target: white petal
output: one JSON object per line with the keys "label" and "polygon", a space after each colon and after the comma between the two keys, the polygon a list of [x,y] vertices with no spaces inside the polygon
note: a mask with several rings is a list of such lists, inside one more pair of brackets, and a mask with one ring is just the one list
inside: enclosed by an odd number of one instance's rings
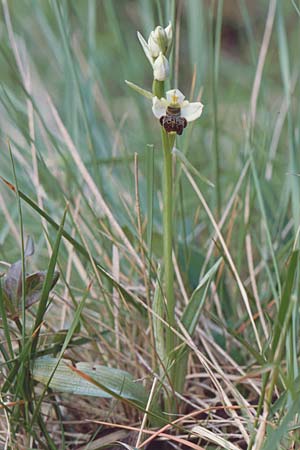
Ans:
{"label": "white petal", "polygon": [[153,99],[152,111],[153,111],[154,116],[158,118],[158,119],[166,114],[166,110],[168,105],[167,101],[165,98],[157,99],[159,98],[155,96]]}
{"label": "white petal", "polygon": [[181,108],[181,116],[183,117],[189,122],[193,121],[200,117],[202,113],[203,108],[203,104],[200,102],[191,102],[193,103],[189,103]]}
{"label": "white petal", "polygon": [[178,97],[177,98],[176,102],[180,104],[182,104],[184,100],[185,96],[182,94],[180,90],[176,89],[173,89],[166,92],[166,97],[169,103],[174,103],[174,97]]}
{"label": "white petal", "polygon": [[147,43],[143,37],[138,31],[137,34],[140,43],[147,58],[152,66],[153,66],[154,61],[151,55],[148,44]]}
{"label": "white petal", "polygon": [[167,79],[169,75],[169,64],[167,58],[160,51],[160,54],[153,64],[153,71],[154,79],[159,81],[163,81]]}

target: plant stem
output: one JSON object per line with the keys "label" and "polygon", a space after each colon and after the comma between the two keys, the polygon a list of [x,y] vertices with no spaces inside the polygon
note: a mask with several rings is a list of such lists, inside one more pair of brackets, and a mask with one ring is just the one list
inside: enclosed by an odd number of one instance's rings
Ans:
{"label": "plant stem", "polygon": [[[172,259],[173,216],[173,180],[172,157],[172,149],[175,141],[176,133],[167,133],[163,127],[161,130],[163,153],[164,162],[163,175],[163,256],[164,278],[164,291],[166,300],[165,315],[168,326],[165,333],[165,353],[163,359],[167,369],[167,375],[172,386],[175,388],[176,384],[176,365],[174,361],[174,350],[176,345],[176,341],[174,333],[171,328],[175,328],[175,307],[174,284],[174,271]],[[164,97],[164,83],[154,80],[153,85],[153,94],[160,98]],[[166,398],[167,407],[170,412],[173,412],[175,408],[174,400],[169,401]]]}
{"label": "plant stem", "polygon": [[[162,130],[162,138],[164,161],[163,186],[163,250],[164,270],[165,292],[167,303],[166,309],[167,315],[167,321],[171,328],[175,326],[175,308],[174,285],[174,272],[172,258],[173,215],[172,194],[173,177],[172,174],[172,149],[175,137],[167,134],[163,128]],[[174,348],[174,334],[170,328],[168,328],[166,334],[166,351],[169,356]]]}
{"label": "plant stem", "polygon": [[[176,390],[176,363],[173,352],[176,346],[176,338],[171,328],[175,328],[175,307],[174,284],[174,271],[172,259],[173,216],[173,181],[172,158],[172,150],[175,139],[175,135],[169,134],[162,128],[162,139],[164,160],[163,183],[163,251],[164,273],[164,280],[166,304],[166,320],[168,324],[165,336],[165,351],[166,349],[165,359],[169,381],[172,387]],[[173,395],[171,399],[166,398],[166,406],[170,413],[175,412],[176,408]]]}
{"label": "plant stem", "polygon": [[153,95],[158,97],[159,98],[165,97],[164,96],[164,83],[163,81],[159,81],[154,79],[153,82],[152,87]]}

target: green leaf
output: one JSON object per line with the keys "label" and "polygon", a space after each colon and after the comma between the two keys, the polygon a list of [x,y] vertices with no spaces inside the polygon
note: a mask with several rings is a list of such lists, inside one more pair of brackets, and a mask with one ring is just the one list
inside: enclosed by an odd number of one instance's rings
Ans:
{"label": "green leaf", "polygon": [[80,362],[74,365],[70,360],[65,359],[61,359],[57,365],[58,358],[53,358],[46,356],[35,360],[32,367],[32,375],[35,380],[47,385],[53,371],[57,367],[50,381],[49,386],[53,391],[73,394],[107,398],[113,397],[106,391],[101,389],[93,383],[82,377],[69,366],[71,366],[83,373],[117,395],[123,398],[136,401],[145,406],[148,398],[145,390],[142,384],[135,382],[130,374],[125,371],[108,367],[85,362]]}
{"label": "green leaf", "polygon": [[153,94],[149,91],[146,90],[131,82],[127,80],[125,80],[125,83],[131,88],[135,91],[139,93],[141,95],[151,100],[152,100],[153,96]]}
{"label": "green leaf", "polygon": [[275,450],[282,447],[280,446],[280,442],[284,436],[290,432],[290,426],[291,422],[295,419],[295,416],[299,414],[300,406],[300,400],[299,398],[293,402],[288,409],[286,414],[283,418],[280,424],[274,428],[270,426],[267,428],[267,438],[261,450]]}
{"label": "green leaf", "polygon": [[222,258],[220,258],[210,269],[202,279],[197,287],[192,294],[189,302],[183,312],[181,320],[182,323],[191,336],[193,334],[196,327],[199,321],[199,319],[204,303],[210,283],[212,279],[220,265]]}
{"label": "green leaf", "polygon": [[44,280],[43,287],[41,293],[41,297],[39,302],[34,325],[32,330],[32,334],[34,337],[32,343],[32,352],[34,352],[36,348],[38,340],[39,335],[40,327],[42,323],[44,315],[47,309],[48,303],[49,294],[52,288],[56,273],[55,268],[58,256],[58,253],[63,233],[63,230],[67,212],[67,208],[66,208],[63,215],[62,220],[57,233],[54,245],[47,272]]}
{"label": "green leaf", "polygon": [[280,339],[283,345],[282,333],[285,332],[286,334],[286,320],[290,318],[291,297],[294,285],[296,271],[298,264],[299,250],[292,252],[287,271],[286,279],[280,302],[278,313],[273,330],[273,339],[271,349],[270,360],[272,361],[276,352],[278,355],[278,346]]}
{"label": "green leaf", "polygon": [[155,313],[153,316],[153,326],[155,341],[156,351],[159,358],[161,362],[166,362],[166,358],[167,356],[165,350],[164,340],[165,326],[162,320],[160,320],[164,318],[165,307],[161,281],[162,279],[162,270],[159,266],[157,274],[157,280],[154,293],[153,302],[153,312]]}

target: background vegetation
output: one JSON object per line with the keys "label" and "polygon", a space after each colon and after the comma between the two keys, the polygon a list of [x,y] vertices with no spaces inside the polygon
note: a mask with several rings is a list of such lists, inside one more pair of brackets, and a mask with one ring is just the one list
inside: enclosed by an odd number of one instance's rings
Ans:
{"label": "background vegetation", "polygon": [[[189,366],[183,394],[175,396],[181,420],[164,432],[170,445],[185,445],[209,449],[299,449],[299,301],[298,238],[300,219],[299,138],[300,1],[234,1],[170,0],[2,1],[0,60],[0,159],[0,176],[19,187],[21,198],[3,181],[0,185],[0,248],[1,272],[6,272],[9,264],[24,258],[26,236],[32,236],[36,252],[26,259],[26,272],[46,271],[38,288],[40,301],[27,308],[20,300],[18,321],[8,310],[1,292],[1,328],[2,380],[0,438],[3,448],[95,448],[117,440],[137,446],[138,433],[121,432],[106,442],[107,423],[140,429],[144,412],[120,398],[106,399],[45,391],[31,379],[30,360],[45,353],[55,356],[63,349],[65,358],[126,370],[150,392],[156,372],[152,370],[155,357],[146,305],[151,309],[162,252],[161,193],[162,159],[159,124],[152,114],[150,102],[130,90],[123,80],[128,79],[151,91],[152,72],[136,37],[137,29],[146,37],[157,24],[174,23],[174,41],[170,87],[178,87],[190,100],[200,97],[205,107],[201,119],[189,127],[176,145],[191,165],[182,163],[182,158],[176,158],[174,251],[178,326],[182,337],[189,346]],[[214,272],[197,291],[201,315],[192,339],[182,323],[182,311],[208,270],[215,267]],[[61,224],[67,204],[67,211],[63,228],[76,242],[65,239],[50,221]],[[61,278],[48,298],[56,264]],[[160,409],[158,396],[152,401]],[[23,386],[31,386],[26,395]]]}

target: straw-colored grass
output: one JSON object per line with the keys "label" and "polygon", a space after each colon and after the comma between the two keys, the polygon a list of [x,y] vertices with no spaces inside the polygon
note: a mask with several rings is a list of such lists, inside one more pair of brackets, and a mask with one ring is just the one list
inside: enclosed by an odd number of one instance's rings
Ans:
{"label": "straw-colored grass", "polygon": [[[300,222],[299,159],[299,2],[265,1],[141,0],[36,1],[12,2],[2,0],[0,59],[1,180],[0,185],[0,352],[1,356],[0,447],[4,449],[95,449],[120,445],[130,448],[157,448],[163,441],[175,448],[248,450],[299,449],[299,229]],[[151,71],[136,37],[137,29],[146,37],[157,24],[166,25],[170,19],[174,27],[170,87],[178,87],[192,100],[199,98],[205,104],[203,115],[178,138],[173,153],[174,185],[173,254],[176,324],[171,326],[178,345],[176,354],[187,367],[183,392],[172,391],[157,344],[152,320],[165,334],[170,324],[155,302],[164,291],[162,269],[162,158],[159,122],[153,117],[150,101],[138,95],[125,84],[125,78],[151,91]],[[17,260],[19,295],[8,299],[7,272]],[[63,382],[57,389],[57,366],[69,384],[72,372],[78,393],[64,392]],[[44,382],[33,361],[46,361],[51,380]],[[39,284],[22,289],[30,274],[43,271]],[[162,397],[175,404],[176,415],[167,414]],[[34,255],[26,246],[27,235],[35,242]],[[98,366],[115,369],[106,379]],[[29,294],[38,300],[28,305]],[[91,378],[90,369],[101,375]],[[89,382],[95,395],[86,391]],[[54,287],[57,269],[61,275]]]}

